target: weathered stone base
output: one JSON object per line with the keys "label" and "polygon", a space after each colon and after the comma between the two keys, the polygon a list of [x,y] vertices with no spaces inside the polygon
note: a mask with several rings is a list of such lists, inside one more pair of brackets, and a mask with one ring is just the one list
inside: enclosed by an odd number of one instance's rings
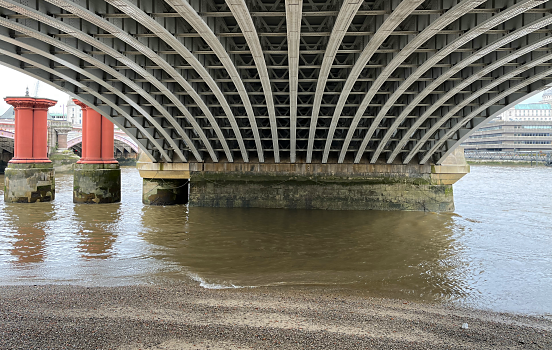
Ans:
{"label": "weathered stone base", "polygon": [[120,202],[121,198],[121,172],[118,164],[74,164],[74,180],[73,203],[86,203],[91,204]]}
{"label": "weathered stone base", "polygon": [[49,202],[55,199],[55,182],[54,169],[51,163],[27,163],[23,164],[13,163],[9,163],[5,171],[5,179],[4,198],[5,202],[20,203]]}
{"label": "weathered stone base", "polygon": [[65,149],[66,150],[58,150],[54,153],[50,155],[49,159],[51,160],[56,173],[69,173],[73,171],[74,164],[75,164],[80,160],[79,156],[73,153],[73,151]]}
{"label": "weathered stone base", "polygon": [[323,177],[310,178],[306,177],[260,176],[254,176],[224,177],[219,174],[199,174],[195,177],[192,172],[189,206],[216,207],[247,207],[270,208],[345,210],[407,210],[440,212],[454,210],[453,194],[452,185],[434,185],[423,179],[355,179]]}
{"label": "weathered stone base", "polygon": [[149,205],[158,205],[162,206],[167,205],[185,204],[188,203],[188,199],[189,181],[186,179],[153,179],[143,178],[143,203]]}

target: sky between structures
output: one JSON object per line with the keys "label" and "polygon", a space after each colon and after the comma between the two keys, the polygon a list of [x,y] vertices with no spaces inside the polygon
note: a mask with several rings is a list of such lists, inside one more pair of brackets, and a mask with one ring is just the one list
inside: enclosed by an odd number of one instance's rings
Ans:
{"label": "sky between structures", "polygon": [[[7,67],[0,65],[0,115],[4,113],[9,107],[4,101],[4,98],[8,96],[24,96],[27,86],[32,97],[34,93],[37,80],[31,77]],[[45,83],[41,82],[39,85],[38,97],[48,98],[58,101],[57,105],[49,109],[52,112],[61,113],[65,111],[65,107],[69,99],[69,95]],[[542,97],[542,92],[541,92],[523,102],[526,103],[536,103],[540,101]]]}

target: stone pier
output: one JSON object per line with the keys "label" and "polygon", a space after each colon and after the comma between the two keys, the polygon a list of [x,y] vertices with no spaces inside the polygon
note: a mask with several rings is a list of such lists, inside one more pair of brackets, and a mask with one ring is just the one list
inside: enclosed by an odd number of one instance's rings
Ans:
{"label": "stone pier", "polygon": [[92,204],[121,202],[121,173],[119,164],[114,158],[114,127],[113,123],[91,108],[76,100],[72,100],[82,108],[83,127],[82,148],[82,157],[74,167],[74,180],[73,203],[85,203]]}
{"label": "stone pier", "polygon": [[68,141],[67,143],[68,133],[72,130],[72,126],[70,123],[63,121],[52,121],[50,124],[50,136],[54,139],[55,151],[51,153],[49,157],[53,164],[56,173],[64,173],[73,172],[74,164],[80,160],[80,157],[74,153],[71,149],[68,149]]}
{"label": "stone pier", "polygon": [[6,103],[14,106],[15,116],[15,127],[14,156],[9,162],[5,170],[5,185],[4,198],[5,202],[28,203],[50,201],[55,198],[55,180],[53,166],[47,155],[47,116],[48,108],[55,105],[56,101],[48,99],[31,97],[27,95],[23,97],[9,97],[5,98]]}
{"label": "stone pier", "polygon": [[143,193],[142,200],[144,204],[151,205],[169,205],[184,204],[188,203],[189,191],[189,181],[190,175],[188,163],[153,163],[147,159],[143,154],[137,163],[137,167],[143,180]]}
{"label": "stone pier", "polygon": [[[189,206],[216,207],[244,207],[339,210],[407,210],[440,212],[454,210],[453,191],[452,185],[469,171],[469,167],[465,161],[462,149],[458,149],[442,165],[396,164],[334,164],[234,163],[171,163],[171,164],[139,162],[138,167],[144,180],[144,204],[153,204],[160,198],[184,196],[183,192],[177,195],[174,190],[190,178],[189,199]],[[181,183],[172,183],[167,180],[180,178]],[[175,204],[169,200],[164,204]]]}

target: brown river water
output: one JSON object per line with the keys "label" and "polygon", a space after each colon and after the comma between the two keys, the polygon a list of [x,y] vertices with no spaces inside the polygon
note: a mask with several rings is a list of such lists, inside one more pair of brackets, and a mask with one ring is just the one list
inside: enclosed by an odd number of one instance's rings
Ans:
{"label": "brown river water", "polygon": [[[135,168],[124,168],[122,174],[122,202],[118,204],[94,205],[72,204],[72,175],[58,175],[56,200],[50,203],[8,204],[0,200],[0,284],[72,284],[92,286],[106,286],[181,281],[200,284],[206,288],[294,287],[327,288],[364,295],[433,302],[450,302],[491,310],[552,316],[552,168],[472,166],[472,172],[454,185],[456,209],[454,213],[253,209],[192,208],[186,206],[152,207],[141,204],[142,181]],[[3,176],[0,185],[3,190]]]}

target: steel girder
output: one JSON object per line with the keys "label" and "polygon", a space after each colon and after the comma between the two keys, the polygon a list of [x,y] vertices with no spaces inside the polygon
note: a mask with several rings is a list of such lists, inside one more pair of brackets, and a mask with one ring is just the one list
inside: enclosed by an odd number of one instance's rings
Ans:
{"label": "steel girder", "polygon": [[373,1],[351,0],[157,0],[142,2],[130,0],[0,0],[0,62],[70,93],[115,122],[155,161],[177,161],[371,162],[440,162],[476,127],[526,95],[535,93],[551,82],[552,7],[547,0],[409,0]]}

